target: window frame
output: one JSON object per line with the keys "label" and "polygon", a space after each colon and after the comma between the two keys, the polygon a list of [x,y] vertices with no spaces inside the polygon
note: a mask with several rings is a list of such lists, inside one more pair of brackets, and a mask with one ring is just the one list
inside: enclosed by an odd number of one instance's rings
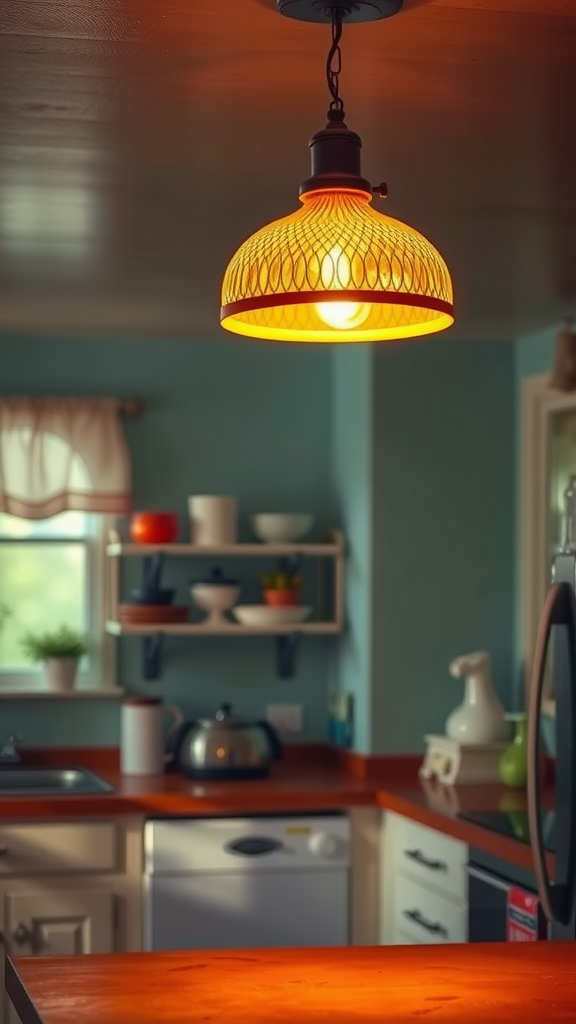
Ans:
{"label": "window frame", "polygon": [[[89,626],[88,634],[92,649],[89,670],[78,672],[75,688],[71,693],[55,694],[64,698],[72,695],[102,691],[115,691],[117,687],[117,652],[114,637],[106,632],[107,613],[108,557],[106,551],[109,532],[115,525],[115,517],[98,513],[86,513],[92,516],[95,530],[86,536],[75,537],[31,538],[27,542],[46,544],[67,542],[85,544],[87,554],[87,591],[86,595]],[[0,669],[0,697],[7,694],[20,694],[46,692],[41,665],[29,672],[5,672]],[[22,543],[2,535],[2,542]]]}

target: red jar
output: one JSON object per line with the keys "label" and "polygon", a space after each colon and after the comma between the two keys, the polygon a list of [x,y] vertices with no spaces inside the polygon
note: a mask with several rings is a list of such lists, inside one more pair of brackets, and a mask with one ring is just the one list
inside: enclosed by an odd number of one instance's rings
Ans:
{"label": "red jar", "polygon": [[130,536],[135,543],[144,544],[165,544],[174,542],[177,538],[179,533],[179,517],[176,513],[153,511],[134,513],[130,521]]}

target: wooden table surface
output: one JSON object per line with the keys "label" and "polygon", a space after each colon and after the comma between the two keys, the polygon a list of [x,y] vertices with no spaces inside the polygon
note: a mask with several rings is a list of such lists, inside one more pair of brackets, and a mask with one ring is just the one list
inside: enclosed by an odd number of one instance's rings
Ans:
{"label": "wooden table surface", "polygon": [[439,1024],[548,1024],[576,1021],[576,943],[542,943],[356,948],[352,947],[329,950],[270,950],[96,955],[50,958],[17,958],[7,961],[6,987],[23,1024],[238,1024],[344,1024],[424,1022]]}

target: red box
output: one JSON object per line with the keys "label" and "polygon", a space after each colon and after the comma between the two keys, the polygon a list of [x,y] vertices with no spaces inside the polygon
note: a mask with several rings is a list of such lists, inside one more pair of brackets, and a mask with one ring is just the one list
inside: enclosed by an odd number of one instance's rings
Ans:
{"label": "red box", "polygon": [[514,942],[543,940],[547,938],[547,924],[541,909],[538,896],[519,887],[511,886],[508,891],[507,906],[506,941]]}

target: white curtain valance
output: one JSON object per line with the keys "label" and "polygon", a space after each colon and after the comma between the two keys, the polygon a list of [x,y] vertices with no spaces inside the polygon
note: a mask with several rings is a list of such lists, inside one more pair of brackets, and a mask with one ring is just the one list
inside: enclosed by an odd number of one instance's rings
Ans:
{"label": "white curtain valance", "polygon": [[130,457],[121,422],[121,402],[111,398],[79,399],[7,397],[0,396],[0,511],[28,519],[43,519],[67,510],[125,515],[131,511],[131,472]]}

